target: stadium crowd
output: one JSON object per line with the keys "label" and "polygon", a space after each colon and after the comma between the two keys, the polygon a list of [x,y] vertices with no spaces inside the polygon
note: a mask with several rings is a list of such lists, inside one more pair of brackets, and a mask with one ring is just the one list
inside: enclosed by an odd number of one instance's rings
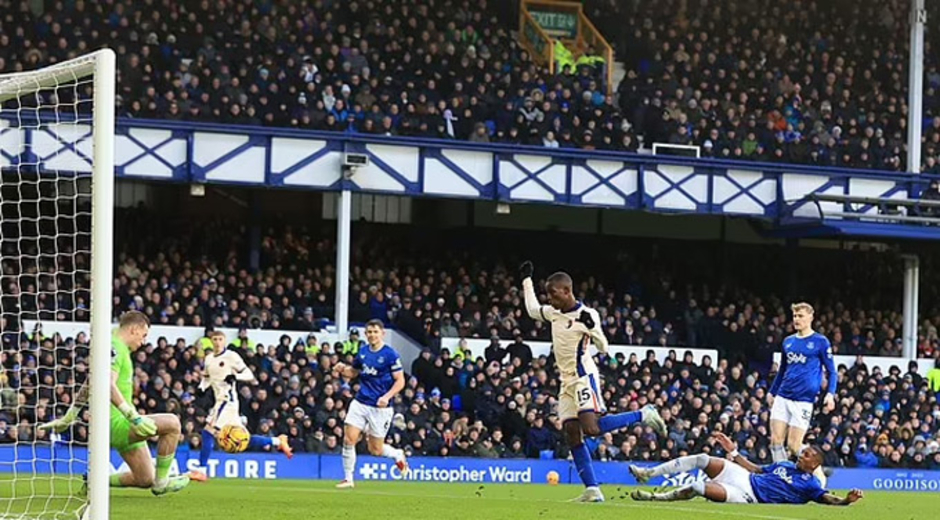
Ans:
{"label": "stadium crowd", "polygon": [[[617,344],[717,347],[722,354],[766,368],[784,333],[789,297],[812,301],[817,308],[817,328],[831,339],[837,354],[901,355],[900,262],[889,253],[795,249],[782,255],[777,248],[725,245],[726,252],[716,258],[711,244],[641,240],[607,241],[608,254],[587,257],[576,252],[597,248],[596,237],[571,235],[571,252],[560,252],[526,235],[527,250],[519,250],[520,236],[510,231],[463,230],[458,233],[360,224],[354,234],[350,288],[350,321],[361,324],[373,317],[395,325],[419,342],[438,350],[441,337],[548,339],[549,330],[523,317],[521,295],[513,277],[515,266],[524,258],[551,258],[555,268],[570,270],[578,283],[578,297],[600,310],[609,337]],[[219,221],[193,225],[189,219],[158,218],[145,209],[121,212],[117,243],[127,244],[116,265],[114,312],[136,309],[145,312],[155,324],[315,330],[333,318],[335,245],[329,238],[333,230],[274,224],[263,229],[256,272],[249,264],[248,230],[238,225]],[[925,307],[920,332],[920,355],[931,358],[940,348],[940,312]],[[932,283],[932,255],[923,255],[921,301],[935,301],[937,285]],[[836,288],[829,282],[835,278],[845,281]],[[786,276],[766,277],[765,272],[779,272]],[[435,249],[423,247],[433,239]]]}
{"label": "stadium crowd", "polygon": [[[651,5],[647,3],[593,0],[590,14],[613,39],[628,71],[618,89],[621,111],[634,125],[634,131],[652,141],[700,145],[705,157],[739,158],[900,171],[906,170],[909,3],[902,1],[801,1],[784,5],[768,0],[741,2],[729,0],[691,2],[668,0]],[[940,86],[936,56],[928,56],[925,64],[924,113],[924,169],[936,173],[940,144],[937,90]],[[927,38],[928,49],[940,43],[934,30]],[[930,5],[930,26],[936,24],[936,5]]]}
{"label": "stadium crowd", "polygon": [[[477,0],[319,0],[305,4],[288,1],[184,3],[171,0],[50,3],[48,10],[30,8],[34,3],[3,0],[0,22],[0,71],[25,70],[63,60],[108,43],[119,54],[119,109],[127,117],[281,126],[382,135],[413,136],[560,147],[633,151],[642,143],[699,144],[705,157],[801,163],[905,171],[908,3],[902,0],[801,1],[790,7],[769,0],[748,2],[664,0],[653,4],[635,1],[591,0],[587,12],[614,44],[627,72],[611,97],[593,65],[565,68],[552,75],[534,63],[512,35],[517,22],[512,2]],[[934,53],[940,32],[929,30],[924,102],[924,170],[940,173],[940,73]]]}
{"label": "stadium crowd", "polygon": [[[899,317],[889,304],[897,283],[896,259],[883,253],[852,251],[852,263],[838,252],[811,251],[811,258],[761,247],[727,245],[722,261],[695,252],[695,243],[644,243],[637,239],[605,243],[611,254],[597,257],[581,255],[597,237],[573,235],[570,251],[559,251],[528,234],[526,255],[546,259],[572,270],[581,299],[600,309],[614,344],[707,346],[719,350],[719,358],[696,365],[684,358],[664,361],[616,357],[601,359],[605,398],[613,409],[635,408],[651,402],[663,408],[671,429],[669,439],[657,439],[641,428],[602,438],[593,448],[598,459],[660,459],[709,447],[708,434],[718,429],[732,432],[753,458],[766,461],[767,387],[773,376],[772,354],[788,330],[787,304],[773,290],[826,288],[818,297],[816,328],[830,337],[837,353],[898,355]],[[523,315],[513,273],[520,238],[512,232],[466,230],[456,234],[425,229],[357,224],[353,256],[351,321],[382,318],[428,346],[411,368],[406,390],[396,402],[395,439],[413,453],[504,457],[566,456],[553,410],[557,386],[551,359],[533,357],[525,342],[547,338],[547,331]],[[334,255],[327,231],[273,224],[262,229],[257,272],[249,267],[248,231],[221,220],[194,225],[191,218],[156,217],[149,209],[120,211],[115,242],[121,244],[114,287],[114,313],[138,308],[160,324],[231,326],[242,329],[232,342],[258,375],[259,387],[240,386],[241,406],[251,428],[264,435],[287,434],[297,452],[337,452],[341,421],[356,386],[332,379],[329,367],[358,346],[356,338],[330,346],[315,339],[324,319],[332,318]],[[816,418],[815,436],[827,452],[827,464],[937,467],[937,387],[929,390],[923,374],[893,370],[886,374],[860,366],[840,367],[839,408]],[[88,337],[50,337],[41,330],[25,330],[12,318],[85,319],[81,291],[63,291],[69,298],[39,299],[35,288],[11,299],[17,290],[4,292],[0,360],[0,441],[47,439],[33,425],[65,410],[72,388],[84,378]],[[140,409],[181,414],[190,445],[197,448],[210,397],[198,394],[200,347],[174,338],[151,337],[151,344],[134,355]],[[311,332],[306,342],[256,346],[250,339],[258,327]],[[463,348],[449,353],[438,341],[444,336],[493,338],[482,359],[469,359]],[[936,318],[929,314],[922,325],[922,355],[936,355]],[[34,271],[16,276],[7,262],[3,274],[12,287],[43,278]],[[786,284],[764,272],[786,273],[788,266],[795,269]],[[845,281],[841,288],[820,282],[837,276]],[[83,442],[88,432],[78,426],[72,435]],[[421,246],[431,239],[439,246],[432,251]],[[537,273],[544,277],[552,267],[545,264]]]}
{"label": "stadium crowd", "polygon": [[[567,457],[555,408],[558,385],[551,357],[534,358],[529,347],[520,341],[508,346],[498,342],[477,360],[443,349],[438,356],[426,348],[408,369],[406,389],[395,399],[392,440],[413,455],[520,458],[524,457]],[[604,436],[590,445],[598,460],[663,460],[700,451],[721,454],[708,438],[718,430],[732,436],[751,459],[768,463],[768,389],[775,367],[764,373],[724,359],[692,363],[692,354],[673,351],[660,363],[651,351],[642,359],[621,354],[598,359],[604,380],[602,391],[608,406],[616,410],[636,409],[650,402],[659,406],[670,428],[666,439],[641,426]],[[936,401],[940,385],[930,388],[927,379],[912,366],[906,373],[894,366],[886,374],[859,361],[851,367],[839,366],[838,406],[834,411],[818,413],[811,434],[822,447],[829,467],[902,467],[940,469],[940,407]],[[285,336],[279,345],[249,346],[235,340],[230,347],[243,356],[259,380],[258,386],[240,385],[238,393],[249,429],[263,435],[287,434],[295,452],[339,453],[343,417],[358,385],[331,376],[330,366],[366,346],[354,338],[344,343],[319,345],[314,334],[294,345]],[[49,440],[32,426],[64,411],[70,401],[70,390],[83,379],[88,337],[73,338],[48,337],[15,353],[3,351],[3,376],[0,380],[0,442]],[[137,381],[136,404],[142,411],[179,413],[189,446],[197,449],[211,399],[198,393],[200,346],[159,337],[134,354]],[[71,438],[86,443],[88,430],[83,425],[74,427]],[[940,361],[931,377],[940,381]]]}
{"label": "stadium crowd", "polygon": [[[751,368],[766,368],[786,329],[788,302],[794,298],[810,301],[817,307],[816,328],[828,336],[838,354],[901,355],[900,262],[892,253],[810,250],[725,244],[719,256],[709,243],[607,239],[607,254],[598,256],[577,254],[598,247],[595,236],[568,236],[576,246],[566,253],[554,250],[530,232],[525,238],[527,249],[521,250],[518,232],[464,229],[460,233],[358,223],[353,244],[350,289],[350,320],[357,324],[375,318],[394,325],[419,342],[438,351],[443,337],[548,340],[549,329],[524,318],[521,295],[512,271],[523,258],[552,258],[542,276],[559,267],[570,271],[578,283],[578,298],[599,309],[607,334],[615,344],[708,347]],[[335,247],[329,222],[323,228],[273,224],[261,230],[258,250],[252,255],[247,226],[227,221],[194,221],[145,209],[129,209],[119,212],[115,243],[122,244],[116,263],[113,303],[115,315],[132,309],[144,311],[155,324],[317,331],[334,318]],[[52,275],[57,266],[88,264],[81,252],[61,255],[57,265],[44,260],[24,273],[13,249],[4,246],[0,310],[25,319],[87,321],[87,280],[81,273]],[[919,332],[919,355],[930,358],[940,351],[940,310],[924,307]],[[922,257],[921,302],[938,301],[931,254]],[[2,326],[3,331],[20,331],[13,321]],[[432,239],[438,246],[430,250],[422,245]],[[833,278],[844,282],[833,287]]]}

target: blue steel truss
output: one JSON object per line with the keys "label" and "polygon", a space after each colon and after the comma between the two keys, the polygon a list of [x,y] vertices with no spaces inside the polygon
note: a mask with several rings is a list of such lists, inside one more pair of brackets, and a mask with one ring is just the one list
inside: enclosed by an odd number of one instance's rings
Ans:
{"label": "blue steel truss", "polygon": [[[346,188],[356,191],[420,196],[469,198],[514,202],[533,202],[660,212],[741,215],[777,221],[784,217],[792,224],[809,194],[820,193],[875,197],[917,198],[930,181],[930,176],[790,165],[696,159],[598,151],[563,150],[535,147],[333,133],[289,129],[120,119],[116,131],[116,173],[119,178],[205,183],[234,184],[331,191]],[[63,173],[62,164],[52,164],[52,158],[68,155],[75,170],[87,171],[90,166],[91,126],[83,126],[63,138],[41,128],[14,128],[0,118],[0,167],[6,170],[27,165],[41,173]],[[345,152],[368,154],[371,163],[344,180],[340,166]]]}

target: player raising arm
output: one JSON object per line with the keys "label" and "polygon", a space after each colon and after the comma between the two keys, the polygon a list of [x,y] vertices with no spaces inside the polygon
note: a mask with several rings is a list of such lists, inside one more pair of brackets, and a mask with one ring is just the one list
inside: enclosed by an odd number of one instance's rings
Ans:
{"label": "player raising arm", "polygon": [[600,325],[601,320],[596,310],[586,307],[574,297],[572,281],[568,274],[560,272],[550,275],[545,286],[550,305],[540,305],[534,289],[532,262],[526,261],[520,266],[526,309],[531,318],[551,323],[552,347],[561,378],[558,409],[567,442],[585,490],[576,500],[583,502],[603,502],[604,498],[594,474],[590,451],[583,439],[583,434],[592,437],[624,428],[641,421],[663,436],[667,434],[665,423],[652,405],[645,406],[639,411],[605,415],[607,410],[600,391],[601,385],[599,373],[589,349],[592,343],[602,352],[608,352],[608,343]]}
{"label": "player raising arm", "polygon": [[[150,488],[155,496],[182,490],[190,481],[190,476],[184,475],[172,478],[168,476],[181,434],[181,426],[178,416],[171,414],[140,415],[133,405],[134,374],[131,354],[144,345],[150,326],[149,319],[142,312],[130,311],[120,316],[119,327],[113,333],[111,341],[111,385],[110,446],[117,449],[131,471],[111,474],[110,487],[127,487]],[[74,403],[63,417],[39,426],[39,428],[63,432],[77,420],[82,407],[87,403],[87,386],[83,386],[76,397]],[[146,441],[155,435],[158,439],[156,470]]]}
{"label": "player raising arm", "polygon": [[[823,366],[826,370],[828,386],[824,401],[827,410],[834,408],[838,376],[835,369],[829,339],[811,329],[815,309],[807,303],[802,302],[791,305],[795,334],[784,338],[780,366],[769,392],[773,397],[770,419],[771,439],[770,450],[774,462],[782,462],[800,453],[805,435],[810,426],[814,405],[821,389]],[[818,477],[824,479],[820,470]]]}
{"label": "player raising arm", "polygon": [[715,434],[716,441],[729,453],[730,461],[702,454],[683,457],[647,469],[631,465],[629,470],[641,484],[646,483],[650,478],[700,469],[710,478],[709,482],[700,481],[663,493],[654,493],[644,490],[636,490],[631,493],[632,499],[643,501],[679,501],[701,496],[712,502],[735,503],[804,504],[812,501],[827,505],[849,505],[863,498],[862,490],[852,490],[843,498],[825,491],[813,473],[823,462],[822,450],[814,446],[809,446],[802,451],[796,464],[788,461],[776,462],[766,466],[756,465],[739,454],[735,445],[727,436],[720,432]]}
{"label": "player raising arm", "polygon": [[[236,390],[236,380],[256,384],[257,380],[242,358],[235,352],[227,349],[227,339],[223,332],[216,330],[208,334],[214,350],[205,357],[205,370],[199,388],[203,391],[211,387],[213,391],[215,402],[207,420],[207,424],[202,433],[202,443],[199,459],[200,470],[192,473],[193,479],[204,480],[208,477],[208,461],[217,437],[225,426],[233,425],[241,427],[242,423],[239,408],[239,401]],[[257,450],[270,446],[283,452],[289,459],[293,456],[286,434],[271,438],[252,434],[247,448]]]}
{"label": "player raising arm", "polygon": [[354,473],[356,461],[356,445],[360,440],[362,433],[366,433],[369,452],[375,456],[383,456],[394,460],[403,477],[407,473],[408,467],[404,452],[384,443],[394,414],[391,404],[395,396],[404,389],[405,381],[400,356],[394,349],[384,343],[384,324],[379,320],[374,319],[367,322],[365,330],[368,348],[359,349],[352,366],[340,362],[333,366],[333,374],[350,380],[359,376],[360,389],[349,407],[345,420],[342,455],[345,478],[335,487],[340,488],[354,488]]}

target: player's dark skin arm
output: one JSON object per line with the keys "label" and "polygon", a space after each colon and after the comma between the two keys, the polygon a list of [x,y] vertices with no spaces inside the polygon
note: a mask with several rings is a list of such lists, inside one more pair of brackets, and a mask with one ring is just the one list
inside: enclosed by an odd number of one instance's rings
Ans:
{"label": "player's dark skin arm", "polygon": [[862,491],[858,489],[853,489],[844,497],[840,497],[836,495],[828,493],[824,494],[817,502],[824,505],[847,506],[863,498],[864,495]]}
{"label": "player's dark skin arm", "polygon": [[751,473],[759,474],[763,473],[763,469],[759,465],[755,464],[739,454],[731,460],[735,463],[744,468]]}
{"label": "player's dark skin arm", "polygon": [[[567,444],[573,447],[582,444],[584,436],[594,437],[601,434],[597,414],[591,410],[579,413],[577,420],[569,419],[564,422],[563,429]],[[577,301],[570,287],[557,287],[547,283],[546,288],[551,306],[557,309],[567,309],[572,308],[576,305]],[[532,319],[545,321],[545,317],[540,311],[541,305],[535,300],[530,301],[527,295],[526,304],[527,312]],[[524,280],[532,277],[534,268],[531,261],[525,261],[519,268],[520,277]],[[588,316],[583,319],[590,319],[590,314],[584,313]],[[593,323],[587,327],[593,329]]]}
{"label": "player's dark skin arm", "polygon": [[[759,474],[763,473],[762,467],[750,461],[746,458],[738,454],[731,460],[751,473]],[[716,442],[725,450],[730,453],[737,451],[737,448],[734,442],[722,432],[716,432],[714,435]]]}

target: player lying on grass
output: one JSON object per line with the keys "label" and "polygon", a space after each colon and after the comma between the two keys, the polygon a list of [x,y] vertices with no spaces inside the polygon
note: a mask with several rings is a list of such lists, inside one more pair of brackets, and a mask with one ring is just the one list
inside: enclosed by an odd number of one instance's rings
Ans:
{"label": "player lying on grass", "polygon": [[[226,335],[220,331],[212,331],[209,335],[214,350],[205,359],[205,369],[199,387],[203,391],[212,388],[215,402],[207,420],[207,424],[202,433],[202,444],[199,457],[200,469],[191,473],[194,479],[204,482],[208,477],[208,461],[215,444],[216,439],[224,427],[230,425],[243,427],[239,410],[239,401],[236,389],[236,381],[242,381],[257,385],[257,380],[242,358],[234,351],[227,349]],[[247,449],[252,450],[260,450],[270,446],[283,452],[289,459],[293,456],[286,434],[271,438],[252,434]]]}
{"label": "player lying on grass", "polygon": [[638,422],[648,425],[660,435],[667,436],[666,425],[656,409],[650,404],[637,411],[608,414],[600,389],[602,382],[590,348],[592,342],[601,353],[608,352],[608,342],[601,327],[601,320],[597,311],[582,304],[574,295],[572,278],[564,272],[557,272],[548,277],[545,287],[550,305],[540,305],[536,295],[532,278],[533,264],[527,260],[520,267],[526,309],[531,318],[551,323],[552,349],[561,379],[558,404],[558,413],[563,422],[564,433],[580,478],[585,487],[582,495],[574,500],[584,502],[603,502],[604,498],[594,473],[590,450],[584,442],[584,436],[595,437],[607,432],[619,430]]}
{"label": "player lying on grass", "polygon": [[360,388],[350,405],[345,420],[342,454],[344,473],[344,479],[335,486],[341,489],[353,488],[356,459],[356,446],[362,435],[366,434],[369,453],[394,460],[402,476],[407,475],[408,467],[404,452],[384,443],[394,416],[393,399],[406,386],[399,353],[384,343],[385,325],[379,320],[374,319],[367,322],[365,330],[368,347],[359,349],[352,366],[339,362],[333,366],[333,374],[348,379],[359,378]]}
{"label": "player lying on grass", "polygon": [[[133,405],[134,372],[131,354],[145,344],[150,326],[149,319],[142,312],[130,311],[120,316],[119,327],[113,333],[111,341],[111,384],[110,447],[117,449],[129,468],[128,472],[111,474],[110,487],[127,487],[150,488],[154,495],[163,495],[181,490],[189,484],[191,478],[187,475],[170,478],[169,473],[181,434],[181,426],[178,416],[171,414],[140,415]],[[88,388],[85,384],[77,394],[72,405],[64,416],[38,427],[62,433],[78,420],[81,409],[87,404]],[[157,437],[157,453],[156,470],[147,442],[151,437]]]}
{"label": "player lying on grass", "polygon": [[827,492],[813,473],[823,462],[822,450],[814,446],[807,446],[801,453],[796,463],[785,461],[763,466],[752,463],[739,454],[734,443],[724,433],[715,433],[715,439],[729,453],[730,461],[702,454],[683,457],[649,468],[642,468],[631,464],[629,470],[641,485],[654,477],[669,475],[700,469],[710,478],[709,482],[701,481],[666,492],[654,493],[644,490],[636,490],[631,493],[632,499],[643,501],[675,501],[688,500],[700,496],[714,502],[739,503],[802,504],[812,502],[828,505],[850,505],[864,496],[861,490],[852,490],[843,498]]}

